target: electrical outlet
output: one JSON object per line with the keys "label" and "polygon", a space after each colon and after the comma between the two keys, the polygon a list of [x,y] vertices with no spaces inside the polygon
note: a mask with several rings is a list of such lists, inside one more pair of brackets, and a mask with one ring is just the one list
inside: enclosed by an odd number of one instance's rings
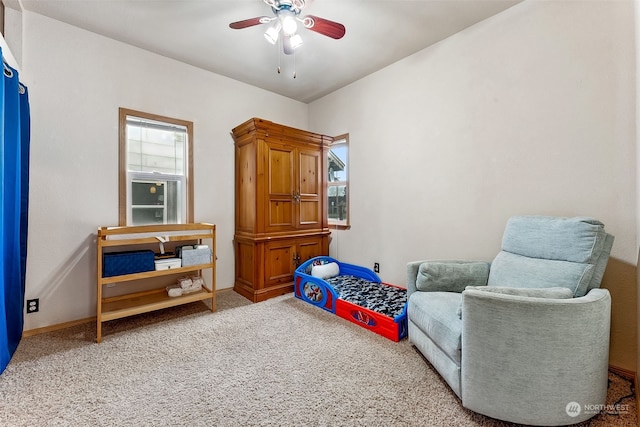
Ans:
{"label": "electrical outlet", "polygon": [[27,300],[27,313],[34,313],[39,311],[39,299],[37,298],[35,299],[33,299]]}
{"label": "electrical outlet", "polygon": [[380,271],[380,267],[379,263],[375,262],[377,263],[374,263],[374,271],[375,273],[379,273]]}

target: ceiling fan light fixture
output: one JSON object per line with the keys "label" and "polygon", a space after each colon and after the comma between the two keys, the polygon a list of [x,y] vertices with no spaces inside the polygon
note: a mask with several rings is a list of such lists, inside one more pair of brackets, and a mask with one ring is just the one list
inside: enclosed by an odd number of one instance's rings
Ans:
{"label": "ceiling fan light fixture", "polygon": [[[263,0],[272,10],[272,16],[261,16],[230,23],[229,28],[234,29],[242,29],[268,23],[269,27],[264,33],[265,38],[270,44],[277,45],[287,55],[293,55],[294,66],[295,70],[295,52],[303,43],[302,37],[298,33],[299,27],[304,27],[303,31],[310,30],[314,32],[333,39],[340,39],[345,35],[346,29],[341,23],[322,18],[314,15],[300,16],[302,11],[306,4],[306,0]],[[278,74],[281,68],[278,64]],[[293,77],[297,75],[294,70]]]}
{"label": "ceiling fan light fixture", "polygon": [[298,34],[294,34],[294,35],[290,37],[290,42],[292,50],[293,49],[295,49],[299,47],[303,44],[303,41],[300,35]]}
{"label": "ceiling fan light fixture", "polygon": [[277,42],[279,36],[280,28],[280,24],[278,23],[275,27],[271,27],[267,29],[264,35],[266,39],[269,43],[274,44]]}
{"label": "ceiling fan light fixture", "polygon": [[284,33],[288,36],[293,36],[297,31],[297,24],[294,13],[288,10],[283,10],[279,12],[282,25],[282,29]]}

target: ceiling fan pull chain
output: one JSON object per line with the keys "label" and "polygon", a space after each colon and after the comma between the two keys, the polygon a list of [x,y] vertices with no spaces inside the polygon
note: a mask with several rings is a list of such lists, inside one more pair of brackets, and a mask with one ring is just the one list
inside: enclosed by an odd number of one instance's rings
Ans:
{"label": "ceiling fan pull chain", "polygon": [[281,38],[278,42],[277,51],[277,59],[278,57],[277,63],[278,61],[277,68],[277,73],[280,74],[281,74],[281,67],[280,63],[281,59],[282,43],[282,42]]}
{"label": "ceiling fan pull chain", "polygon": [[294,64],[293,79],[297,78],[296,77],[296,54],[294,50],[293,57]]}

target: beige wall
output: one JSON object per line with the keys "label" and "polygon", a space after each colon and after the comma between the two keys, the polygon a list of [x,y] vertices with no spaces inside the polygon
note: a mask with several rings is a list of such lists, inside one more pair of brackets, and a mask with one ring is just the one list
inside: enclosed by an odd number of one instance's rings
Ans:
{"label": "beige wall", "polygon": [[96,280],[96,257],[94,237],[98,226],[118,224],[118,107],[124,107],[194,122],[194,162],[195,220],[217,223],[217,282],[219,288],[232,287],[234,278],[233,239],[234,207],[234,148],[230,132],[232,128],[252,117],[259,117],[306,129],[308,122],[308,105],[64,24],[36,14],[24,12],[24,24],[22,78],[29,87],[32,118],[29,253],[26,289],[26,298],[40,298],[40,312],[25,317],[26,330],[95,316]]}
{"label": "beige wall", "polygon": [[612,263],[604,280],[613,297],[612,362],[635,372],[636,304],[635,266],[637,261],[636,222],[635,75],[634,11],[632,1],[526,1],[309,105],[311,129],[337,135],[349,132],[351,149],[351,230],[335,233],[331,248],[332,254],[348,262],[370,266],[379,261],[383,281],[404,284],[406,261],[421,259],[492,259],[498,251],[506,219],[515,214],[582,215],[596,217],[604,222],[608,231],[616,236]]}

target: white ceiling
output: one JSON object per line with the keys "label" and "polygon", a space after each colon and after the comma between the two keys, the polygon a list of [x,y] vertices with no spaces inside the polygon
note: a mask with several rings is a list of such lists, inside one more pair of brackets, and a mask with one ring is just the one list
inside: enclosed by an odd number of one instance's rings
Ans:
{"label": "white ceiling", "polygon": [[[338,41],[305,29],[299,31],[305,43],[295,53],[296,79],[292,78],[295,57],[279,53],[276,47],[267,43],[263,36],[267,24],[239,30],[230,29],[228,23],[273,13],[262,0],[20,0],[24,9],[202,68],[307,103],[319,98],[512,6],[523,0],[308,0],[301,16],[310,14],[345,24],[347,34]],[[279,60],[283,73],[276,73]]]}

